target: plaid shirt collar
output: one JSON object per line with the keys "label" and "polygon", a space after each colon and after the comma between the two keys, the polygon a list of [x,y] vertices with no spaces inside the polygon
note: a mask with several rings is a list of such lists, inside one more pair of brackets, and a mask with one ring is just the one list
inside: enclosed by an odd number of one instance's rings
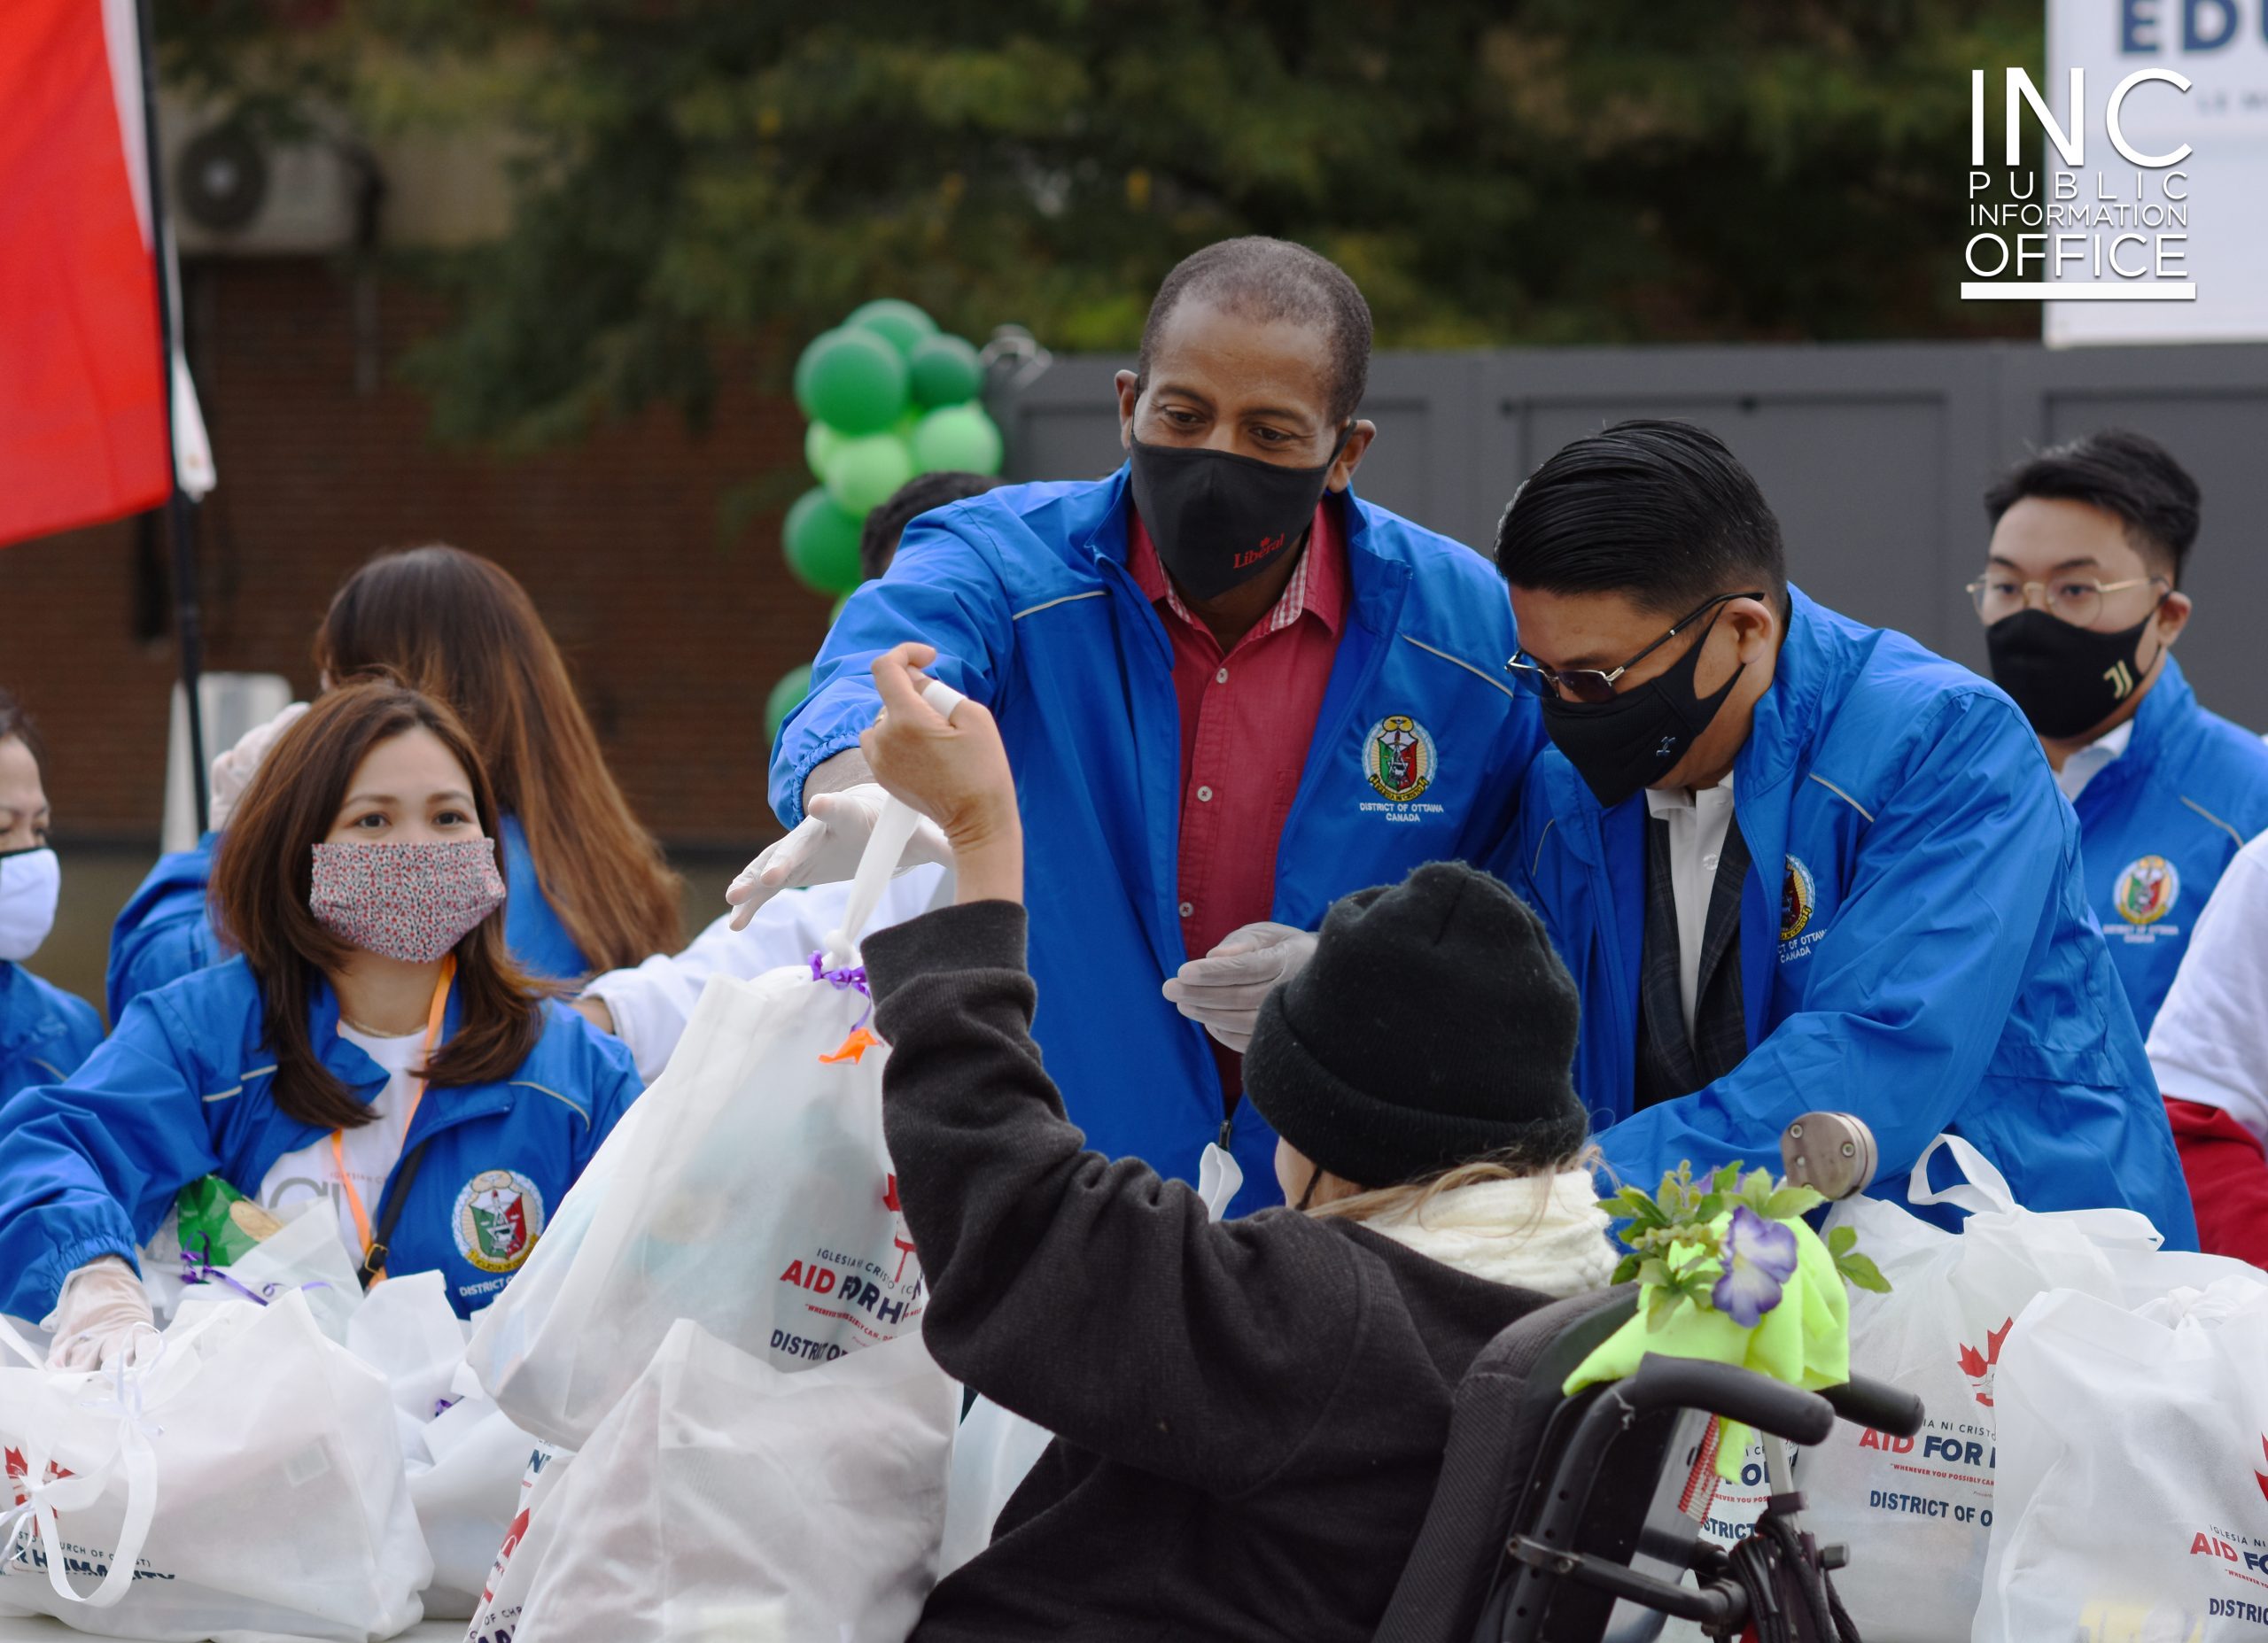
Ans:
{"label": "plaid shirt collar", "polygon": [[[1304,614],[1314,614],[1334,636],[1340,632],[1346,605],[1348,572],[1336,514],[1327,493],[1317,508],[1304,547],[1281,596],[1265,616],[1253,627],[1247,638],[1273,633],[1293,625]],[[1173,614],[1187,626],[1202,630],[1205,624],[1192,613],[1164,571],[1155,546],[1130,500],[1128,569],[1144,594],[1155,603],[1162,600]]]}

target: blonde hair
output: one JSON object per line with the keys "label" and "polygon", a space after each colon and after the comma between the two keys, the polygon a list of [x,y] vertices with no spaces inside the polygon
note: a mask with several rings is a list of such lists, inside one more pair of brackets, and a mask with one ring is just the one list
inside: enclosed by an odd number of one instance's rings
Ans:
{"label": "blonde hair", "polygon": [[[1312,1207],[1301,1213],[1318,1218],[1338,1218],[1354,1221],[1424,1221],[1425,1213],[1439,1197],[1463,1188],[1493,1182],[1551,1175],[1573,1169],[1596,1169],[1602,1159],[1601,1149],[1588,1143],[1577,1155],[1540,1165],[1519,1154],[1501,1152],[1471,1159],[1419,1181],[1385,1188],[1367,1190]],[[1505,1233],[1527,1230],[1507,1226]]]}

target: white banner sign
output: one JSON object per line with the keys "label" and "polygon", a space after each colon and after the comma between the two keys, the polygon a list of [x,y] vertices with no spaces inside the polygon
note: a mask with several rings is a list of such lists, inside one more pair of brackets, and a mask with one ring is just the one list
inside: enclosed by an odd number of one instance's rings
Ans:
{"label": "white banner sign", "polygon": [[2025,127],[2044,137],[2036,203],[2042,207],[2033,261],[2002,276],[2046,283],[2045,340],[2051,345],[2268,339],[2268,0],[2048,0],[2047,72],[2037,107],[1995,74],[1984,76],[1991,167],[2000,166],[2008,98],[2017,99]]}

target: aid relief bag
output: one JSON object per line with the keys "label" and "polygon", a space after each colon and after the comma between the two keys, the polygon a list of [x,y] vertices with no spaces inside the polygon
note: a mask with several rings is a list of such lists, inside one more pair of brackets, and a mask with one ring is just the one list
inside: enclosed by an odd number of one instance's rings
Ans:
{"label": "aid relief bag", "polygon": [[2095,1297],[2064,1290],[2040,1297],[2024,1312],[2003,1352],[1995,1382],[2000,1443],[1999,1499],[1974,1637],[1980,1643],[2027,1643],[2035,1638],[2077,1639],[2087,1643],[2215,1643],[2262,1637],[2268,1619],[2268,1288],[2238,1277],[2129,1311]]}
{"label": "aid relief bag", "polygon": [[0,1615],[47,1615],[105,1637],[180,1640],[270,1634],[345,1643],[372,1643],[416,1624],[431,1568],[405,1477],[392,1401],[384,1378],[320,1332],[303,1293],[292,1290],[267,1305],[204,1306],[167,1330],[153,1358],[109,1373],[0,1368],[0,1449],[7,1471],[0,1491]]}
{"label": "aid relief bag", "polygon": [[644,1372],[604,1419],[540,1515],[549,1527],[540,1548],[532,1535],[518,1554],[536,1558],[511,1643],[667,1643],[699,1639],[902,1643],[935,1582],[959,1390],[930,1358],[917,1331],[826,1363],[789,1371],[717,1340],[689,1320],[674,1326]]}
{"label": "aid relief bag", "polygon": [[542,1562],[543,1549],[557,1526],[557,1514],[547,1506],[569,1471],[574,1454],[538,1440],[527,1453],[517,1490],[517,1510],[496,1552],[466,1633],[466,1643],[511,1643],[527,1598],[532,1571]]}
{"label": "aid relief bag", "polygon": [[782,1371],[812,1367],[916,1329],[926,1295],[920,1265],[900,1215],[882,1132],[881,1079],[889,1051],[866,1029],[871,1004],[850,952],[913,825],[913,812],[892,801],[862,859],[834,956],[748,980],[712,976],[669,1066],[631,1109],[634,1128],[587,1196],[580,1181],[561,1206],[571,1238],[548,1233],[477,1329],[469,1354],[482,1383],[507,1415],[537,1437],[579,1451],[681,1318]]}
{"label": "aid relief bag", "polygon": [[[2140,1259],[2154,1256],[2160,1236],[2143,1214],[2121,1208],[2033,1213],[2017,1204],[2002,1174],[1965,1139],[1946,1134],[1926,1149],[1911,1174],[1907,1197],[1914,1205],[1951,1204],[1969,1211],[1958,1235],[1942,1230],[1894,1204],[1868,1197],[1836,1204],[1828,1226],[1851,1225],[1892,1287],[1888,1294],[1853,1293],[1851,1312],[1851,1369],[1918,1394],[1927,1413],[1921,1434],[1899,1439],[1840,1422],[1825,1444],[1798,1452],[1794,1477],[1806,1500],[1806,1524],[1821,1542],[1847,1544],[1852,1562],[1834,1577],[1845,1604],[1867,1643],[1936,1643],[1969,1637],[1995,1516],[1996,1372],[2021,1314],[2044,1290],[2070,1287],[2121,1305]],[[1928,1162],[1941,1146],[1960,1167],[1967,1183],[1932,1191]]]}

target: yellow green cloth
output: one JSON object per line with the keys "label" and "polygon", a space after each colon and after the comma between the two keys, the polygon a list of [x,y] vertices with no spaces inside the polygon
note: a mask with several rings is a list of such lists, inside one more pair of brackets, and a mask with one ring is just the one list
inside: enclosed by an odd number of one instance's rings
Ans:
{"label": "yellow green cloth", "polygon": [[[1600,1345],[1568,1376],[1562,1391],[1569,1396],[1588,1386],[1633,1375],[1645,1353],[1704,1360],[1740,1367],[1808,1391],[1839,1383],[1849,1379],[1849,1300],[1844,1282],[1825,1244],[1798,1218],[1780,1222],[1793,1230],[1798,1244],[1798,1267],[1783,1288],[1782,1298],[1752,1328],[1744,1329],[1730,1317],[1680,1298],[1658,1329],[1648,1327],[1653,1286],[1642,1286],[1636,1315]],[[1720,1477],[1736,1480],[1750,1434],[1745,1427],[1726,1421],[1716,1459]],[[1693,1258],[1694,1246],[1677,1246],[1670,1255],[1673,1268]],[[1720,1236],[1730,1220],[1729,1212],[1715,1223]]]}

